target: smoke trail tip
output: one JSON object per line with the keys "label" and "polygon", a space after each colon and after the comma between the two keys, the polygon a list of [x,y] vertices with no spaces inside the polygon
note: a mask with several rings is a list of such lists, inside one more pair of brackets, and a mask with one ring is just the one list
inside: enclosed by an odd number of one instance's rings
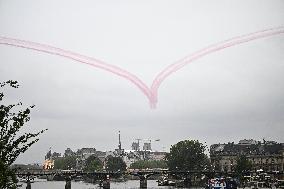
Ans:
{"label": "smoke trail tip", "polygon": [[150,108],[153,110],[157,108],[157,102],[150,101],[149,104],[150,102]]}

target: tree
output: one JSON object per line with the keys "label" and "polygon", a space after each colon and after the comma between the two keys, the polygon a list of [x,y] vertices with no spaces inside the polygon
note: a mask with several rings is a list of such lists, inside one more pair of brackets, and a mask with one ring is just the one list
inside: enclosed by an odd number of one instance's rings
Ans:
{"label": "tree", "polygon": [[204,153],[206,149],[206,146],[205,146],[197,140],[184,140],[186,141],[181,141],[176,144],[172,146],[171,145],[170,153],[166,155],[166,158],[167,164],[170,170],[187,171],[200,171],[204,170],[208,167],[209,163],[209,160],[206,154]]}
{"label": "tree", "polygon": [[237,159],[237,163],[235,168],[235,172],[238,177],[240,178],[246,173],[251,171],[252,167],[252,163],[247,159],[245,155],[240,155]]}
{"label": "tree", "polygon": [[67,156],[65,157],[60,157],[55,159],[54,162],[54,168],[57,169],[65,169],[65,170],[69,169],[76,168],[76,156]]}
{"label": "tree", "polygon": [[148,169],[146,168],[151,169],[160,168],[164,169],[167,168],[167,164],[166,161],[162,160],[140,160],[135,162],[130,165],[130,168],[135,169]]}
{"label": "tree", "polygon": [[120,171],[126,171],[126,164],[122,159],[121,157],[113,157],[111,156],[107,158],[106,169],[108,171],[115,171],[113,172]]}
{"label": "tree", "polygon": [[101,171],[103,168],[103,164],[101,160],[97,157],[94,155],[92,155],[86,159],[85,168],[84,166],[84,171],[92,172],[97,171]]}
{"label": "tree", "polygon": [[[9,189],[12,188],[16,188],[16,184],[17,182],[14,170],[12,170],[10,166],[13,164],[20,154],[24,153],[31,146],[39,140],[38,136],[46,130],[42,130],[36,133],[30,133],[20,134],[20,130],[30,119],[30,110],[35,106],[31,106],[22,110],[21,109],[22,103],[20,102],[16,104],[6,105],[3,102],[4,93],[0,90],[0,153],[0,188],[5,188]],[[0,83],[0,88],[3,89],[3,87],[7,85],[13,88],[18,88],[19,86],[17,81],[13,81],[9,81]]]}

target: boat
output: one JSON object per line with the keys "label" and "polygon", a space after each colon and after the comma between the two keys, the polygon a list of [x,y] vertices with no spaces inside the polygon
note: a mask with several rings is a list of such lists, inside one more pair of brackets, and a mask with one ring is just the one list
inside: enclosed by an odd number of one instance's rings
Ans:
{"label": "boat", "polygon": [[35,178],[35,176],[30,176],[29,178],[24,176],[20,177],[17,177],[17,180],[18,182],[27,183],[29,179],[30,184],[31,183],[33,183]]}
{"label": "boat", "polygon": [[170,179],[166,176],[164,176],[160,178],[157,182],[158,182],[158,186],[175,186],[176,184],[176,182]]}
{"label": "boat", "polygon": [[253,189],[258,189],[263,188],[263,189],[267,188],[271,188],[266,182],[260,181],[252,181],[251,184],[250,188]]}
{"label": "boat", "polygon": [[274,187],[275,185],[276,184],[272,181],[271,176],[270,176],[266,173],[264,173],[262,169],[258,170],[257,171],[257,175],[249,176],[247,176],[245,177],[247,181],[246,182],[245,186],[246,186],[252,189],[270,189]]}
{"label": "boat", "polygon": [[275,187],[280,189],[284,189],[284,180],[277,180],[275,184]]}
{"label": "boat", "polygon": [[81,176],[76,176],[74,179],[75,182],[83,182],[84,180],[85,179]]}
{"label": "boat", "polygon": [[209,179],[208,182],[207,187],[205,188],[210,189],[227,189],[226,186],[227,186],[226,182],[224,178],[215,178],[213,179]]}

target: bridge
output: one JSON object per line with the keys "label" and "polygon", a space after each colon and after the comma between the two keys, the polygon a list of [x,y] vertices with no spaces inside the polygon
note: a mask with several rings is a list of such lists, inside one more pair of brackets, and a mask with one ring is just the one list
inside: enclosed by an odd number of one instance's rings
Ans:
{"label": "bridge", "polygon": [[[123,175],[130,175],[138,177],[140,181],[140,188],[147,188],[147,182],[148,178],[154,175],[170,175],[175,178],[179,179],[183,179],[186,187],[190,185],[190,176],[195,175],[204,175],[208,177],[208,178],[212,178],[218,176],[228,176],[236,174],[233,172],[209,171],[181,171],[159,170],[134,170],[122,172],[118,171],[118,172],[105,171],[91,172],[85,172],[81,170],[34,170],[28,169],[30,170],[17,170],[16,175],[19,177],[25,177],[27,185],[26,189],[31,189],[31,183],[32,177],[39,176],[45,176],[51,180],[57,175],[63,177],[66,183],[65,185],[65,189],[71,189],[71,180],[79,176],[86,176],[90,177],[99,182],[99,186],[105,189],[110,189],[110,178],[117,178]],[[283,170],[282,172],[276,171],[266,172],[267,174],[274,175],[284,175]],[[244,175],[257,174],[257,172],[253,171],[251,172],[245,172]]]}
{"label": "bridge", "polygon": [[71,180],[79,176],[87,176],[91,177],[96,180],[100,181],[100,185],[104,188],[110,188],[110,177],[115,177],[120,176],[125,173],[115,172],[84,172],[80,170],[32,170],[28,169],[30,170],[18,170],[15,174],[19,177],[25,178],[26,180],[27,185],[26,189],[31,189],[31,180],[35,177],[42,176],[46,176],[47,180],[53,180],[54,177],[57,176],[63,177],[66,182],[65,187],[65,189],[71,189]]}

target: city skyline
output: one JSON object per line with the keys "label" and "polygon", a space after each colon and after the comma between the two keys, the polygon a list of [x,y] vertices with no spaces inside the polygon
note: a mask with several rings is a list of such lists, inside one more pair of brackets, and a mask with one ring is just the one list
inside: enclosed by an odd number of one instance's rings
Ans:
{"label": "city skyline", "polygon": [[[149,109],[148,99],[133,84],[114,75],[63,58],[8,46],[0,45],[0,81],[17,80],[20,85],[19,89],[4,89],[5,103],[16,103],[20,101],[26,106],[35,104],[31,114],[31,120],[22,132],[34,132],[43,129],[48,129],[28,151],[20,156],[16,163],[33,163],[44,157],[50,146],[56,151],[63,151],[68,147],[75,150],[84,147],[94,147],[99,150],[117,149],[117,131],[121,131],[122,148],[131,147],[131,143],[138,138],[161,139],[153,144],[153,149],[169,151],[170,146],[182,140],[195,139],[209,146],[217,142],[224,143],[252,138],[256,140],[273,140],[284,143],[284,84],[283,54],[284,44],[283,34],[250,42],[206,56],[176,72],[160,87],[157,109]],[[4,36],[47,44],[99,59],[116,66],[121,67],[138,76],[149,86],[156,74],[170,64],[206,46],[232,37],[284,25],[284,2],[280,0],[266,1],[224,1],[217,2],[205,1],[145,1],[135,2],[124,0],[120,3],[112,1],[87,1],[83,3],[64,0],[59,2],[54,0],[46,2],[33,0],[21,1],[0,1],[0,36]]]}
{"label": "city skyline", "polygon": [[[118,145],[111,149],[103,149],[105,150],[98,149],[94,146],[87,146],[89,147],[82,146],[78,148],[74,148],[74,149],[68,147],[65,149],[61,151],[57,151],[53,150],[53,146],[48,149],[42,158],[44,161],[46,153],[51,152],[51,154],[56,153],[56,155],[60,155],[60,157],[64,157],[66,150],[70,150],[75,153],[81,150],[82,149],[95,149],[96,151],[103,152],[113,152],[119,149],[119,145],[121,145],[121,149],[127,152],[140,151],[144,151],[143,148],[144,144],[149,143],[150,139],[139,139],[140,141],[140,150],[137,150],[133,149],[133,143],[137,143],[137,139],[133,140],[132,144],[127,147],[117,141],[118,143],[117,142]],[[266,142],[275,142],[278,144],[283,144],[284,142],[283,141],[267,140],[264,138],[260,139],[262,140],[258,140],[251,138],[244,139],[246,138],[235,141],[230,141],[224,142],[216,141],[216,142],[209,145],[205,142],[202,144],[207,146],[206,147],[205,153],[210,159],[210,147],[213,145],[218,145],[237,144],[248,143],[255,144],[259,143],[263,144]],[[150,142],[151,144],[152,150],[149,151],[154,152],[164,152],[169,153],[169,148],[166,149],[165,147],[159,148],[160,150],[154,149],[152,146],[153,143]],[[26,164],[39,164],[40,166],[43,162],[30,162]],[[25,164],[24,162],[18,162],[21,164]]]}

